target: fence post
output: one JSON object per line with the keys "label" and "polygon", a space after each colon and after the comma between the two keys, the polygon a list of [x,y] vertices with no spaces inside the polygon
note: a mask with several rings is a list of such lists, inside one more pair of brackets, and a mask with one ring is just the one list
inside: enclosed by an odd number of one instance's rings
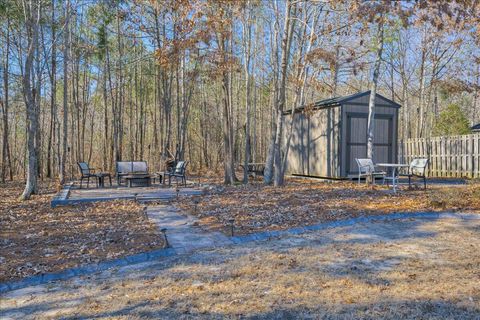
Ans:
{"label": "fence post", "polygon": [[439,177],[457,177],[480,178],[480,134],[469,134],[471,135],[451,136],[446,136],[423,138],[413,138],[401,140],[399,147],[400,147],[401,162],[408,163],[414,158],[428,158],[430,161],[428,172],[428,176]]}

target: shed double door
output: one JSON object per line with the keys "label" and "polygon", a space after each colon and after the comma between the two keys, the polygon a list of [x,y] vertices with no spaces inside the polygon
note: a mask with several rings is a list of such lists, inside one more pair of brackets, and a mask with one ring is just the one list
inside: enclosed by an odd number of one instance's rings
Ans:
{"label": "shed double door", "polygon": [[[363,114],[347,113],[346,148],[346,157],[347,161],[346,168],[347,175],[351,175],[358,174],[358,167],[355,158],[367,158],[367,130],[368,114]],[[373,159],[374,163],[392,163],[394,154],[393,145],[393,116],[379,114],[375,116],[374,133],[374,155]]]}

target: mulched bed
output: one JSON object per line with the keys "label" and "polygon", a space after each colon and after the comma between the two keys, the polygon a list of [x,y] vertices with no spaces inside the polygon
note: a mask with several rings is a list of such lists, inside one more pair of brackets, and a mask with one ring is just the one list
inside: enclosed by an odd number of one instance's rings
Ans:
{"label": "mulched bed", "polygon": [[298,226],[303,226],[370,215],[381,215],[396,212],[449,211],[459,210],[480,212],[480,185],[476,184],[459,186],[429,186],[428,191],[418,190],[407,190],[404,186],[396,195],[384,186],[376,186],[372,187],[351,182],[332,182],[298,179],[289,179],[284,187],[278,188],[270,186],[264,186],[259,180],[246,186],[241,185],[225,187],[217,184],[209,195],[200,197],[184,198],[177,204],[180,208],[199,218],[199,225],[208,229],[220,231],[229,234],[230,226],[229,219],[235,219],[235,233],[239,235],[271,230],[282,230]]}
{"label": "mulched bed", "polygon": [[17,200],[23,189],[23,183],[12,182],[0,186],[0,282],[17,279],[47,272],[53,272],[76,266],[119,257],[163,247],[163,240],[157,230],[157,226],[146,218],[143,212],[143,207],[132,201],[115,201],[68,207],[50,208],[50,202],[55,192],[55,187],[53,183],[49,182],[42,183],[39,194],[33,196],[31,200],[22,202]]}

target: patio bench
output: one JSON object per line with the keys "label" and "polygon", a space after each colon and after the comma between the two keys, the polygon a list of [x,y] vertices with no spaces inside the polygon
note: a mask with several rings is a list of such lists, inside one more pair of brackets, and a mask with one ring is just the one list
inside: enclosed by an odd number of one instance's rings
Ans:
{"label": "patio bench", "polygon": [[[258,175],[263,176],[264,174],[265,167],[265,163],[248,163],[247,166],[247,171],[248,175],[255,177]],[[242,164],[238,165],[242,168],[242,172],[245,168],[243,164]]]}
{"label": "patio bench", "polygon": [[147,162],[145,161],[117,161],[116,164],[116,176],[118,185],[121,185],[121,179],[127,176],[129,176],[133,174],[148,174],[148,169]]}

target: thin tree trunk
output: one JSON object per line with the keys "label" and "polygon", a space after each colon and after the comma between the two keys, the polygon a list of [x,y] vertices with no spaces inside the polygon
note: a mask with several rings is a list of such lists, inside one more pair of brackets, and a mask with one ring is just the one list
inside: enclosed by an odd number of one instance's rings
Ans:
{"label": "thin tree trunk", "polygon": [[416,138],[419,138],[423,136],[423,132],[425,107],[425,76],[426,50],[426,28],[422,37],[421,47],[422,46],[421,50],[420,75],[420,79],[419,102],[419,106],[417,109],[417,117],[418,121],[416,127]]}
{"label": "thin tree trunk", "polygon": [[373,68],[373,76],[372,80],[370,96],[369,101],[369,109],[367,127],[367,158],[374,159],[374,144],[375,104],[376,93],[378,82],[379,74],[381,63],[384,39],[384,29],[383,22],[380,22],[378,26],[377,40],[376,57]]}
{"label": "thin tree trunk", "polygon": [[[33,97],[34,97],[37,119],[37,128],[35,132],[35,151],[37,160],[35,164],[36,166],[35,170],[37,173],[37,177],[41,178],[42,176],[41,164],[42,160],[41,149],[41,145],[42,141],[40,127],[40,119],[41,115],[40,111],[41,103],[42,79],[41,64],[40,59],[39,32],[37,28],[37,35],[35,39],[36,56],[35,59],[35,88]],[[38,29],[40,26],[38,24]]]}
{"label": "thin tree trunk", "polygon": [[64,37],[63,60],[63,71],[64,75],[63,84],[63,122],[62,126],[63,130],[62,135],[62,141],[60,171],[60,175],[59,179],[61,185],[64,185],[66,181],[66,171],[67,149],[68,127],[68,60],[69,56],[68,52],[69,46],[69,28],[70,2],[71,1],[67,0],[65,4],[65,20]]}
{"label": "thin tree trunk", "polygon": [[108,105],[107,84],[106,61],[105,59],[104,66],[103,83],[102,87],[103,105],[104,108],[103,113],[104,126],[103,143],[103,169],[107,171],[110,167],[109,152],[109,140],[108,142],[109,134],[109,128]]}
{"label": "thin tree trunk", "polygon": [[52,0],[52,14],[51,18],[52,40],[51,65],[50,83],[51,85],[50,110],[50,120],[49,135],[47,145],[47,162],[46,166],[47,172],[47,177],[50,178],[52,177],[52,152],[49,150],[52,150],[52,143],[55,131],[56,104],[56,36],[55,13],[55,0]]}
{"label": "thin tree trunk", "polygon": [[251,146],[250,145],[250,120],[251,116],[250,105],[251,104],[250,97],[250,72],[251,50],[251,36],[252,31],[251,20],[251,14],[250,1],[247,1],[246,5],[245,14],[245,20],[243,24],[244,51],[244,55],[245,89],[245,145],[244,168],[244,172],[243,183],[246,184],[248,183],[248,164],[250,161]]}
{"label": "thin tree trunk", "polygon": [[9,62],[10,40],[10,20],[11,19],[7,18],[7,26],[5,48],[5,52],[3,64],[3,82],[4,90],[3,113],[3,137],[2,160],[2,174],[1,178],[3,183],[5,182],[6,174],[6,170],[7,164],[9,169],[9,176],[10,180],[13,180],[13,174],[11,157],[9,141],[9,125],[8,121],[9,115]]}

